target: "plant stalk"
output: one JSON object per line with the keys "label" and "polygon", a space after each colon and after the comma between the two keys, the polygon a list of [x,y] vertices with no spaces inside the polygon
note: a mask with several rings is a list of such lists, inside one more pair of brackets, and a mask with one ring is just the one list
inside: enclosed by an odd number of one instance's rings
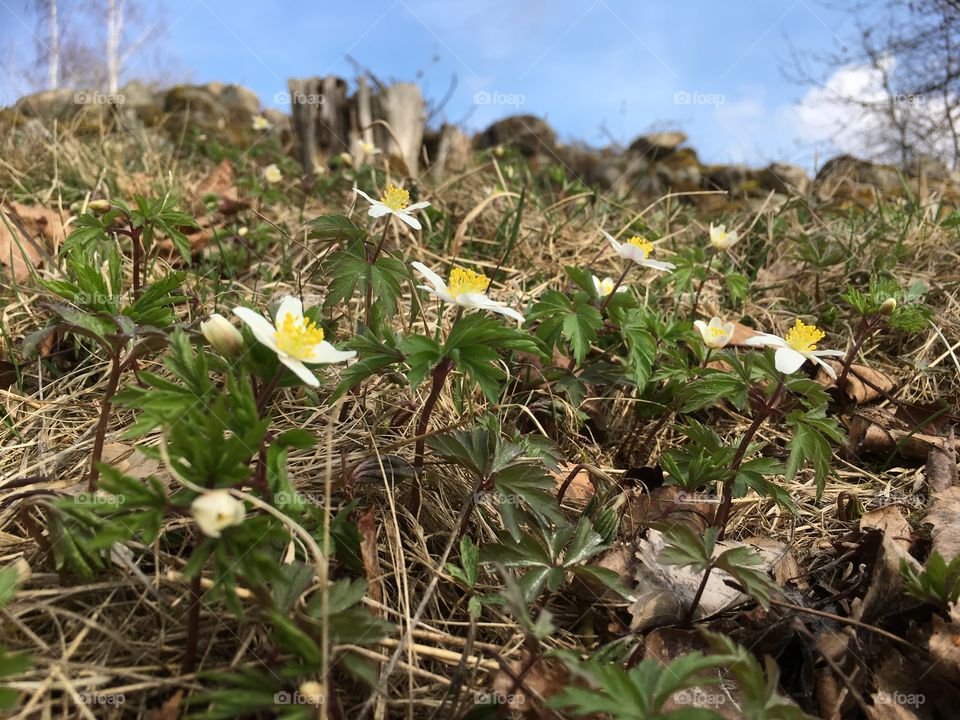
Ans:
{"label": "plant stalk", "polygon": [[117,390],[122,368],[120,360],[120,350],[117,349],[111,359],[111,369],[101,402],[101,411],[98,423],[92,452],[88,488],[90,492],[96,492],[99,476],[99,464],[101,460],[107,427],[112,409],[112,398]]}

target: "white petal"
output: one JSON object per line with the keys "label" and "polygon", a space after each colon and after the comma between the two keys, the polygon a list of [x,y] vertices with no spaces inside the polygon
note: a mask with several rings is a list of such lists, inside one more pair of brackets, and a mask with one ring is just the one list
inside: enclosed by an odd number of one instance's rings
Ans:
{"label": "white petal", "polygon": [[368,211],[368,215],[374,218],[378,218],[386,215],[395,214],[389,206],[374,200],[372,205]]}
{"label": "white petal", "polygon": [[422,226],[418,220],[412,216],[408,214],[405,210],[401,212],[395,212],[394,215],[402,221],[411,227],[417,230],[420,230]]}
{"label": "white petal", "polygon": [[612,246],[615,251],[619,254],[621,253],[621,248],[623,244],[619,242],[612,236],[604,230],[601,229],[602,234],[606,237]]}
{"label": "white petal", "polygon": [[355,185],[353,190],[372,204],[382,204],[378,202],[380,201],[375,200],[368,195],[357,187]]}
{"label": "white petal", "polygon": [[482,302],[476,302],[475,307],[492,312],[498,313],[516,319],[519,323],[524,323],[524,316],[515,310],[499,302],[484,298]]}
{"label": "white petal", "polygon": [[775,353],[775,365],[777,370],[785,374],[791,374],[797,371],[803,365],[807,358],[799,352],[788,347],[779,347]]}
{"label": "white petal", "polygon": [[435,290],[447,293],[447,286],[443,279],[436,273],[424,264],[420,262],[416,261],[411,263],[412,267],[416,270],[433,286]]}
{"label": "white petal", "polygon": [[712,325],[712,320],[709,326],[704,321],[700,320],[695,320],[694,325],[701,335],[705,342],[707,338],[708,331]]}
{"label": "white petal", "polygon": [[822,367],[829,377],[836,381],[837,376],[833,368],[829,364],[818,357],[813,353],[807,353],[806,356],[810,359],[817,363]]}
{"label": "white petal", "polygon": [[320,385],[319,381],[311,371],[300,361],[288,356],[279,356],[280,362],[282,363],[297,375],[298,378],[311,387],[316,387]]}
{"label": "white petal", "polygon": [[303,309],[301,300],[293,296],[285,296],[281,301],[277,310],[275,324],[278,328],[282,326],[287,315],[292,315],[295,322],[302,321],[303,317]]}
{"label": "white petal", "polygon": [[642,259],[637,261],[637,262],[643,266],[665,271],[671,270],[677,267],[673,264],[668,262],[646,259]]}
{"label": "white petal", "polygon": [[753,336],[743,341],[742,345],[757,347],[767,346],[780,347],[787,347],[787,343],[786,340],[778,336],[770,334],[762,334]]}
{"label": "white petal", "polygon": [[328,364],[344,362],[355,357],[357,353],[354,351],[339,351],[330,343],[326,341],[322,341],[312,348],[311,355],[307,358],[303,358],[302,362],[313,364]]}
{"label": "white petal", "polygon": [[423,202],[418,202],[408,206],[403,212],[410,212],[428,207],[432,204],[430,202],[422,201]]}
{"label": "white petal", "polygon": [[424,285],[418,285],[417,288],[424,290],[431,295],[438,298],[447,303],[456,304],[456,300],[449,293],[444,290],[440,290]]}
{"label": "white petal", "polygon": [[813,356],[830,357],[844,357],[846,354],[846,352],[838,350],[819,350],[808,353]]}
{"label": "white petal", "polygon": [[233,313],[243,321],[251,330],[256,338],[261,344],[265,345],[275,352],[279,351],[275,341],[276,330],[275,326],[267,319],[250,309],[243,307],[238,307],[233,309]]}

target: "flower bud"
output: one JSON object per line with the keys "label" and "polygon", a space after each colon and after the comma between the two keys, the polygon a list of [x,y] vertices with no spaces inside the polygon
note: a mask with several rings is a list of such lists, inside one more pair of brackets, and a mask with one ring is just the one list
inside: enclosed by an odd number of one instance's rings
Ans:
{"label": "flower bud", "polygon": [[104,214],[108,212],[112,209],[111,203],[105,199],[97,199],[89,202],[87,207],[90,212],[97,214]]}
{"label": "flower bud", "polygon": [[240,524],[245,518],[245,508],[242,502],[233,497],[227,490],[214,490],[198,496],[191,504],[191,511],[195,521],[205,535],[212,538],[219,538],[222,530],[227,527]]}
{"label": "flower bud", "polygon": [[325,689],[322,683],[315,681],[304,681],[299,688],[299,692],[304,701],[312,705],[322,705],[324,702]]}
{"label": "flower bud", "polygon": [[888,316],[893,314],[897,307],[897,302],[895,298],[890,297],[884,300],[879,309],[880,314]]}
{"label": "flower bud", "polygon": [[200,329],[203,335],[213,348],[226,357],[236,357],[243,349],[244,343],[242,334],[225,317],[215,312],[208,319],[200,324]]}

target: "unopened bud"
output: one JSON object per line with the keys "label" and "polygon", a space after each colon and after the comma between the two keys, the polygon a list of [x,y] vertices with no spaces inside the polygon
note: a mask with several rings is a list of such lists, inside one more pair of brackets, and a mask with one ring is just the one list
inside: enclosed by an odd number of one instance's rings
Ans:
{"label": "unopened bud", "polygon": [[213,348],[226,357],[233,357],[239,354],[243,349],[244,344],[242,334],[224,317],[217,313],[213,313],[208,320],[200,323],[200,329],[203,335]]}
{"label": "unopened bud", "polygon": [[105,199],[98,199],[88,202],[88,210],[93,213],[100,214],[104,214],[108,212],[112,209],[111,203]]}
{"label": "unopened bud", "polygon": [[244,504],[235,498],[226,490],[216,490],[203,493],[191,503],[191,512],[197,524],[206,536],[219,539],[222,530],[228,527],[240,524],[245,518],[245,509]]}
{"label": "unopened bud", "polygon": [[306,702],[312,705],[321,705],[324,703],[325,689],[322,683],[315,681],[305,681],[300,685],[299,690],[300,694]]}
{"label": "unopened bud", "polygon": [[889,316],[896,310],[897,306],[897,302],[895,298],[891,297],[884,300],[879,309],[879,313],[883,315]]}

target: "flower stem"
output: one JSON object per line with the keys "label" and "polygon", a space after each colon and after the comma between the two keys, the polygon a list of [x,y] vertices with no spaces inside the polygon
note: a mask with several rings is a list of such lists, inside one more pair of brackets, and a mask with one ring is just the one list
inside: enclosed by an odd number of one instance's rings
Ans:
{"label": "flower stem", "polygon": [[836,380],[836,385],[840,388],[848,375],[854,360],[862,347],[873,334],[876,328],[872,319],[863,317],[857,331],[854,343],[849,352],[844,358],[841,371]]}
{"label": "flower stem", "polygon": [[628,263],[614,285],[609,294],[605,298],[599,309],[602,316],[610,301],[616,293],[630,269],[630,263]]}
{"label": "flower stem", "polygon": [[198,570],[190,582],[190,605],[188,610],[186,646],[182,670],[185,675],[191,673],[195,670],[198,651],[198,641],[200,618],[200,613],[203,593],[202,586],[202,573]]}
{"label": "flower stem", "polygon": [[716,253],[711,250],[705,269],[703,277],[698,285],[691,310],[691,316],[695,316],[699,305],[702,290],[708,278]]}
{"label": "flower stem", "polygon": [[423,464],[425,448],[425,437],[429,424],[429,419],[442,391],[446,378],[454,365],[451,359],[444,357],[434,366],[432,373],[432,385],[430,393],[422,409],[415,434],[420,438],[416,441],[414,467],[415,475],[411,492],[409,505],[414,515],[418,515],[420,504],[420,488],[419,473]]}
{"label": "flower stem", "polygon": [[705,569],[699,586],[683,619],[683,625],[689,625],[692,621],[706,587],[709,578],[713,568],[712,564]]}
{"label": "flower stem", "polygon": [[714,525],[719,528],[718,539],[722,539],[728,522],[732,502],[733,484],[750,443],[764,421],[779,403],[785,388],[786,375],[781,372],[779,381],[773,394],[756,413],[739,446],[732,461],[729,474],[723,485],[722,499]]}
{"label": "flower stem", "polygon": [[[375,264],[381,253],[385,243],[390,225],[391,216],[387,215],[384,227],[379,241],[372,253],[368,255],[368,264],[371,266]],[[369,276],[367,279],[365,295],[365,324],[369,329],[372,301],[372,283]]]}
{"label": "flower stem", "polygon": [[143,249],[140,228],[135,228],[131,224],[130,233],[133,249],[133,297],[136,302],[141,296],[142,280],[146,279],[146,262],[143,256]]}
{"label": "flower stem", "polygon": [[120,350],[116,349],[111,359],[111,369],[108,382],[101,400],[101,411],[95,437],[91,460],[88,488],[90,492],[96,492],[99,475],[99,465],[102,455],[106,431],[112,407],[112,398],[116,392],[118,386],[122,368],[120,360]]}

